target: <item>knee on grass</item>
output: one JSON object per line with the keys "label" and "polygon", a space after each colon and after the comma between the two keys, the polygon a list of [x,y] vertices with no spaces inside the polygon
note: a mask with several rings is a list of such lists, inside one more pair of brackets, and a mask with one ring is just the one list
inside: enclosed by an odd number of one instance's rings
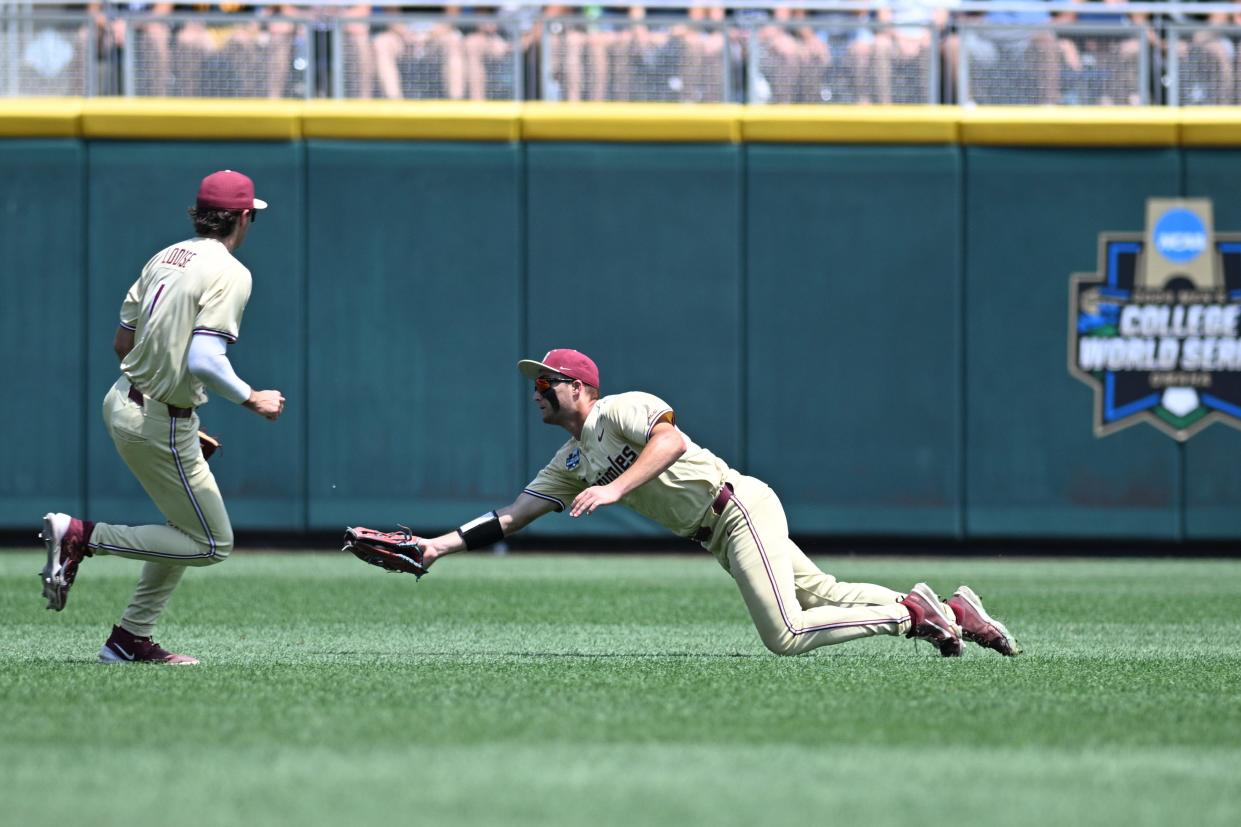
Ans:
{"label": "knee on grass", "polygon": [[778,656],[793,656],[801,653],[796,636],[785,630],[769,632],[762,632],[760,636],[765,647],[772,653]]}

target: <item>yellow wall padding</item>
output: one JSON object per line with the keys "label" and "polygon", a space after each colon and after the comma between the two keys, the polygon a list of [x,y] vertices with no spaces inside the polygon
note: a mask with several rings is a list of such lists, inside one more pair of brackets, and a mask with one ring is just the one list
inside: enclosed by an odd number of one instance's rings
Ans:
{"label": "yellow wall padding", "polygon": [[295,140],[301,138],[301,105],[295,101],[255,99],[128,98],[101,97],[82,100],[82,136],[86,138],[178,140]]}
{"label": "yellow wall padding", "polygon": [[749,106],[743,110],[741,125],[742,140],[748,142],[845,143],[878,144],[900,143],[909,144],[949,144],[958,142],[959,111],[953,107],[922,105],[895,106],[799,105]]}
{"label": "yellow wall padding", "polygon": [[1132,147],[1175,146],[1179,143],[1179,110],[1157,107],[975,107],[960,110],[960,138],[962,143],[973,145],[1094,146]]}
{"label": "yellow wall padding", "polygon": [[1241,107],[1195,107],[1180,110],[1181,126],[1180,142],[1182,146],[1197,147],[1226,146],[1241,146]]}
{"label": "yellow wall padding", "polygon": [[1005,146],[1165,147],[1241,146],[1241,107],[1184,108],[1150,107],[1010,107],[783,105],[594,103],[218,99],[104,98],[0,99],[0,137],[81,137],[91,139],[174,140],[298,140],[304,138],[376,140],[657,142],[725,143],[764,142],[823,144],[951,144]]}
{"label": "yellow wall padding", "polygon": [[0,137],[76,137],[81,135],[81,120],[82,98],[17,98],[0,101]]}
{"label": "yellow wall padding", "polygon": [[743,109],[741,105],[725,104],[562,103],[531,102],[523,104],[522,137],[529,141],[547,141],[697,143],[736,143],[741,141],[740,119]]}
{"label": "yellow wall padding", "polygon": [[521,108],[519,104],[506,102],[408,101],[371,101],[315,100],[304,103],[302,113],[302,135],[307,138],[367,139],[382,140],[455,140],[511,142],[519,140],[521,127]]}

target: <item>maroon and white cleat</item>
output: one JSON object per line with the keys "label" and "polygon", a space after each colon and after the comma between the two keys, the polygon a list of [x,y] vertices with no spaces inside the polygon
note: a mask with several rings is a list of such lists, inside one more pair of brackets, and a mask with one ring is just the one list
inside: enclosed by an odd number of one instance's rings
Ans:
{"label": "maroon and white cleat", "polygon": [[139,637],[118,626],[114,626],[111,635],[100,650],[99,659],[101,663],[158,663],[170,665],[196,665],[200,662],[193,657],[170,652],[162,648],[149,637]]}
{"label": "maroon and white cleat", "polygon": [[949,615],[940,599],[926,583],[918,583],[902,602],[911,615],[911,625],[906,637],[927,640],[939,650],[942,656],[947,657],[961,656],[964,648],[961,638],[961,629]]}
{"label": "maroon and white cleat", "polygon": [[43,521],[43,530],[39,535],[47,550],[47,563],[40,575],[43,585],[43,595],[48,601],[47,609],[57,611],[63,610],[69,590],[73,584],[82,559],[93,555],[88,546],[89,536],[94,525],[63,513],[47,513]]}
{"label": "maroon and white cleat", "polygon": [[966,585],[958,588],[947,602],[962,630],[963,637],[985,648],[990,648],[1006,656],[1014,656],[1020,654],[1021,650],[1015,639],[1003,624],[993,618],[986,612],[978,595]]}

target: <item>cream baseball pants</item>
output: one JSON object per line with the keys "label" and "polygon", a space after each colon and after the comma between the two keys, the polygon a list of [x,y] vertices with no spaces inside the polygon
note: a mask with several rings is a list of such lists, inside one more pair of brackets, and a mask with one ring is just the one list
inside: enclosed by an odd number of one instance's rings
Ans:
{"label": "cream baseball pants", "polygon": [[125,526],[97,522],[88,544],[94,552],[145,561],[138,585],[119,625],[137,636],[149,636],[184,573],[185,567],[210,565],[226,559],[233,546],[233,531],[220,492],[198,442],[199,419],[195,411],[186,416],[172,416],[167,405],[145,396],[142,405],[130,397],[130,382],[123,375],[104,397],[103,412],[104,423],[121,457],[168,522],[164,525]]}
{"label": "cream baseball pants", "polygon": [[905,594],[878,585],[842,582],[820,570],[790,538],[785,513],[776,493],[759,479],[743,476],[729,478],[734,494],[718,516],[708,509],[705,525],[711,527],[711,536],[703,544],[734,577],[761,640],[770,651],[782,655],[796,655],[815,648],[880,634],[893,635],[909,631],[910,614],[899,601]]}

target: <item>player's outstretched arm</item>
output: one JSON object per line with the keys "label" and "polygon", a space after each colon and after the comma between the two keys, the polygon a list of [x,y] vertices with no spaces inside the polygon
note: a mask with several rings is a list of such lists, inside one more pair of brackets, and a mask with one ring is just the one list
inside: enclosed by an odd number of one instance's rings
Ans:
{"label": "player's outstretched arm", "polygon": [[388,532],[362,527],[346,528],[342,550],[350,553],[367,563],[392,572],[410,573],[420,578],[439,557],[465,550],[483,548],[500,541],[556,507],[555,503],[523,493],[512,505],[489,512],[463,525],[452,532],[430,539],[420,537],[403,527],[400,531]]}
{"label": "player's outstretched arm", "polygon": [[457,552],[487,547],[519,531],[540,517],[554,510],[557,506],[551,501],[522,493],[512,504],[483,515],[446,534],[424,541],[423,560],[428,567],[439,557]]}

